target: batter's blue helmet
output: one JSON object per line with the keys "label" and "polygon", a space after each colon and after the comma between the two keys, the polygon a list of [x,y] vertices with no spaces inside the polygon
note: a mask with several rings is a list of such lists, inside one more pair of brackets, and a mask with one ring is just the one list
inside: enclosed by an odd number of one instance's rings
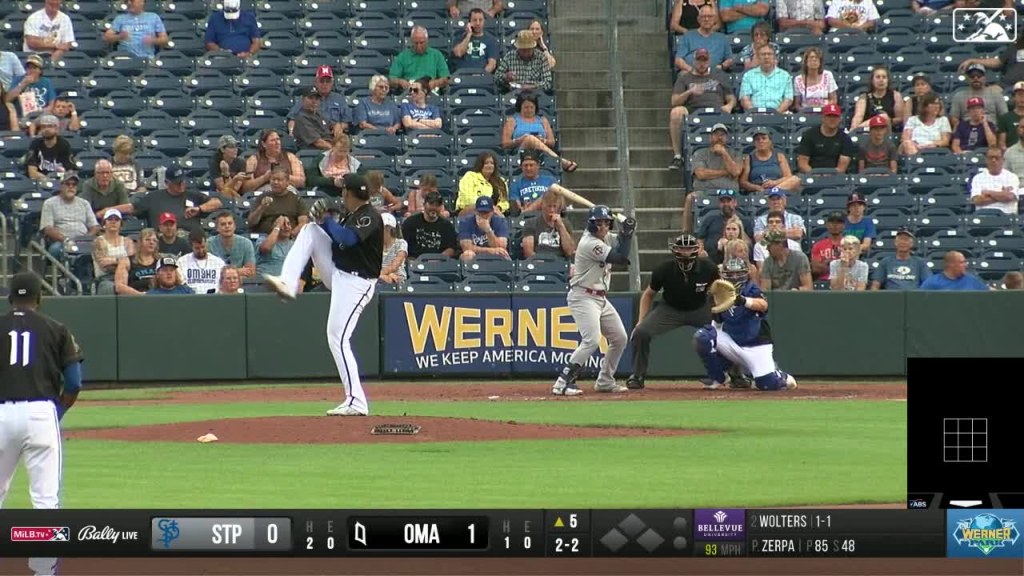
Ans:
{"label": "batter's blue helmet", "polygon": [[603,220],[609,221],[610,225],[610,229],[614,224],[614,220],[610,208],[605,205],[596,205],[590,210],[588,222],[588,229],[591,233],[596,232],[596,222]]}

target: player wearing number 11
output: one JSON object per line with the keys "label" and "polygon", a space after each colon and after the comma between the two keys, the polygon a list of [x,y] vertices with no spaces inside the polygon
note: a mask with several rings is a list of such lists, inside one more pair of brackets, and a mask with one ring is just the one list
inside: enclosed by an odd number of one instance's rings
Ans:
{"label": "player wearing number 11", "polygon": [[[18,273],[11,281],[10,310],[0,318],[0,508],[4,501],[19,460],[23,460],[29,477],[30,496],[35,509],[59,509],[62,460],[62,450],[59,420],[74,403],[81,387],[83,357],[74,337],[64,325],[38,312],[41,301],[41,281],[32,273]],[[53,574],[57,558],[33,558],[28,563],[36,574]]]}

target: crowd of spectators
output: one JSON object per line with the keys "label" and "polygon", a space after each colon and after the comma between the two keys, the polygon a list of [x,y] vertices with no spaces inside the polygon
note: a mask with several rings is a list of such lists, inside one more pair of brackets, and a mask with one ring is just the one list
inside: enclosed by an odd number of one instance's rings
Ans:
{"label": "crowd of spectators", "polygon": [[[552,70],[557,64],[540,17],[506,39],[488,32],[507,7],[499,0],[449,1],[446,10],[454,33],[447,53],[436,47],[426,26],[409,25],[404,49],[397,49],[385,72],[369,77],[369,93],[351,105],[331,63],[319,65],[310,84],[300,83],[293,92],[295,102],[280,126],[263,128],[248,151],[242,134],[224,134],[217,139],[206,176],[210,189],[201,188],[187,164],[173,161],[146,172],[135,160],[140,138],[128,132],[106,141],[108,149],[79,149],[72,144],[83,123],[72,99],[55,90],[45,71],[60,64],[86,34],[97,34],[114,54],[144,60],[152,67],[161,51],[175,46],[162,13],[147,11],[145,0],[131,0],[98,32],[77,30],[60,0],[45,0],[45,6],[25,19],[23,53],[0,51],[1,125],[32,139],[21,165],[25,176],[58,192],[39,205],[39,237],[49,254],[85,283],[87,292],[123,295],[233,292],[256,289],[262,274],[277,274],[294,237],[307,222],[306,211],[313,198],[340,196],[342,178],[352,171],[366,174],[374,204],[384,215],[388,233],[382,284],[401,285],[407,281],[406,260],[434,254],[469,261],[484,255],[508,260],[544,254],[565,260],[573,255],[572,228],[560,217],[565,204],[547,190],[563,171],[575,171],[577,163],[559,155],[555,130],[539,99],[553,96]],[[505,117],[495,150],[476,150],[454,181],[425,171],[399,181],[364,164],[382,151],[357,149],[353,137],[382,133],[410,139],[452,138],[454,121],[443,103],[455,71],[491,78],[493,90],[515,104]],[[237,0],[227,0],[207,15],[204,40],[207,55],[229,52],[246,61],[258,58],[264,47],[258,14]],[[307,269],[308,288],[316,288],[317,270]]]}
{"label": "crowd of spectators", "polygon": [[[753,264],[763,288],[794,290],[986,289],[1017,286],[1024,254],[1019,214],[1024,174],[1024,56],[1024,34],[1016,34],[1017,42],[980,46],[981,56],[954,44],[952,18],[954,8],[988,8],[1006,11],[1006,21],[1017,21],[1011,0],[908,0],[905,5],[873,0],[673,0],[668,23],[675,79],[670,104],[671,170],[681,170],[688,192],[684,206],[684,227],[694,218],[704,252],[720,262],[729,242],[746,243],[741,252]],[[893,37],[936,43],[928,47],[889,43]],[[938,194],[959,188],[959,202]],[[914,187],[924,174],[934,186]]]}

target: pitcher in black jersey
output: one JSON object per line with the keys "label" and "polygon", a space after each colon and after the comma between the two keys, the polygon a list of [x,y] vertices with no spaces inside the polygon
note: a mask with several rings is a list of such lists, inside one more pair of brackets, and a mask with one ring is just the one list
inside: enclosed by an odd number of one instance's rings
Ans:
{"label": "pitcher in black jersey", "polygon": [[328,215],[328,201],[319,199],[310,210],[310,223],[302,227],[285,259],[280,276],[264,275],[265,280],[282,298],[295,299],[304,269],[311,257],[322,281],[332,294],[327,324],[328,344],[346,392],[346,400],[326,413],[335,416],[360,416],[369,414],[369,405],[360,380],[358,365],[349,341],[363,310],[373,297],[383,258],[383,225],[381,215],[370,203],[370,195],[365,178],[357,174],[345,174],[342,198],[345,211],[338,221]]}

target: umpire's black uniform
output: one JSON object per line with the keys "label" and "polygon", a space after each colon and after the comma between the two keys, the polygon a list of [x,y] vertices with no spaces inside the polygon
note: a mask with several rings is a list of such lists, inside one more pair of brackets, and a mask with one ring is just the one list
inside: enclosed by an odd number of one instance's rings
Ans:
{"label": "umpire's black uniform", "polygon": [[711,323],[711,305],[707,294],[711,284],[720,277],[718,266],[708,257],[698,257],[689,271],[681,270],[676,260],[668,260],[654,269],[647,292],[652,299],[657,292],[663,292],[663,301],[651,309],[634,330],[632,337],[634,356],[633,375],[642,380],[647,373],[651,338],[682,326],[702,327]]}

